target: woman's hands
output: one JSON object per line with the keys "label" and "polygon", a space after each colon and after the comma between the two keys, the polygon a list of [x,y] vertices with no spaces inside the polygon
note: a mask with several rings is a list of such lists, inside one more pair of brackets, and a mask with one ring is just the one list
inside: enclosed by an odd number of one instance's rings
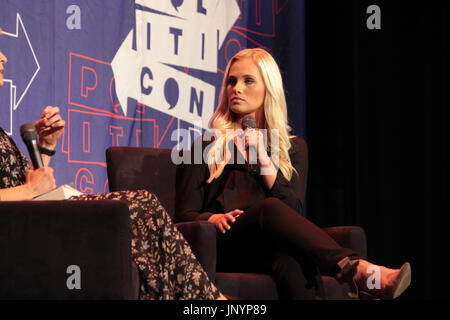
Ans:
{"label": "woman's hands", "polygon": [[0,201],[14,201],[31,200],[35,197],[56,188],[55,181],[53,174],[53,169],[49,167],[44,166],[36,170],[29,170],[26,175],[26,180],[24,184],[15,187],[0,189]]}
{"label": "woman's hands", "polygon": [[208,221],[212,223],[223,233],[224,233],[232,227],[229,225],[229,221],[233,223],[237,220],[235,219],[240,216],[243,212],[243,211],[239,209],[236,209],[224,214],[214,214],[209,217]]}
{"label": "woman's hands", "polygon": [[[257,154],[258,162],[263,159],[265,159],[264,160],[269,158],[265,147],[263,134],[260,130],[251,128],[246,128],[242,133],[241,139],[243,136],[244,140],[244,146],[245,150],[252,148],[257,151]],[[256,159],[247,159],[247,161],[254,160]]]}
{"label": "woman's hands", "polygon": [[62,134],[64,130],[65,125],[65,121],[60,117],[60,111],[58,107],[47,106],[43,111],[41,115],[41,119],[35,122],[36,129],[39,136],[39,145],[45,148],[52,150],[55,148],[57,141]]}
{"label": "woman's hands", "polygon": [[[257,151],[257,161],[260,167],[267,167],[271,165],[271,160],[267,152],[266,147],[264,141],[264,134],[258,129],[248,128],[242,133],[244,140],[244,146],[245,150],[252,148]],[[254,160],[256,159],[247,159],[247,161]]]}
{"label": "woman's hands", "polygon": [[53,168],[44,166],[35,170],[29,170],[26,175],[26,179],[25,184],[29,189],[31,197],[32,198],[56,188],[56,185],[53,173]]}
{"label": "woman's hands", "polygon": [[[243,133],[245,136],[244,145],[245,149],[252,148],[257,151],[257,162],[260,168],[260,173],[266,186],[269,190],[273,188],[277,175],[277,170],[267,152],[266,147],[264,141],[264,135],[260,130],[251,128],[247,128]],[[254,159],[247,159],[247,161],[254,161]],[[277,162],[276,158],[275,160],[276,164]]]}

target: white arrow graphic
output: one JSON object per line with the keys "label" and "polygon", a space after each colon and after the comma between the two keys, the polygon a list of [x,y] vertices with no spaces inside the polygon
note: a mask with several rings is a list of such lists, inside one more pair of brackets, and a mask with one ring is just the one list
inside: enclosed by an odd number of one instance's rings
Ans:
{"label": "white arrow graphic", "polygon": [[[132,98],[140,103],[164,113],[192,124],[201,123],[200,127],[207,128],[207,124],[214,111],[215,101],[215,86],[181,71],[180,66],[217,74],[218,52],[224,41],[227,34],[240,14],[239,7],[235,1],[219,0],[212,0],[208,2],[188,1],[167,1],[163,2],[151,0],[136,0],[137,4],[145,5],[149,9],[141,8],[136,9],[136,28],[130,31],[113,58],[111,65],[115,80],[116,93],[124,114],[127,115],[127,106],[128,98]],[[178,66],[177,70],[170,66]],[[176,12],[180,16],[173,16]]]}
{"label": "white arrow graphic", "polygon": [[134,31],[131,30],[117,52],[112,61],[111,64],[114,76],[116,93],[121,107],[125,116],[127,113],[127,104],[128,96],[132,97],[136,99],[140,96],[140,87],[136,84],[134,79],[138,77],[140,68],[139,61],[142,61],[142,56],[139,60],[139,52],[131,49]]}
{"label": "white arrow graphic", "polygon": [[[145,105],[167,114],[181,119],[190,123],[196,123],[200,122],[204,119],[202,126],[205,127],[208,119],[212,116],[214,105],[215,91],[215,87],[201,80],[192,77],[183,72],[178,71],[154,60],[151,55],[146,54],[142,51],[136,51],[132,49],[133,31],[130,32],[117,52],[111,63],[115,79],[115,83],[116,93],[124,114],[127,115],[127,102],[128,98],[132,98]],[[177,88],[177,98],[168,100],[165,91],[168,83],[174,84]],[[198,103],[193,103],[192,100],[201,101],[201,116],[197,107]],[[142,93],[142,88],[151,88],[151,92]],[[144,75],[143,70],[149,70]]]}
{"label": "white arrow graphic", "polygon": [[[19,39],[19,25],[20,25],[29,47],[37,67],[36,70],[32,76],[26,87],[18,99],[14,101],[14,108],[12,109],[16,110],[34,80],[40,69],[40,66],[35,53],[31,44],[29,37],[23,24],[23,22],[19,13],[17,13],[16,24],[16,28],[15,33],[10,33],[3,30],[3,35],[8,36]],[[14,86],[14,83],[12,86],[16,93],[18,92],[15,84]],[[14,80],[10,79],[7,80],[10,80],[13,84]]]}

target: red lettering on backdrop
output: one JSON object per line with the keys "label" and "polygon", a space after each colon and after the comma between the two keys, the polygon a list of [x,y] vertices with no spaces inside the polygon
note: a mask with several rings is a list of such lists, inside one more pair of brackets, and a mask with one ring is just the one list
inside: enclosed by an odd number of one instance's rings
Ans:
{"label": "red lettering on backdrop", "polygon": [[93,191],[94,191],[92,187],[88,187],[88,185],[93,185],[95,180],[92,174],[88,169],[84,168],[80,168],[76,174],[75,179],[75,183],[76,189],[77,189],[84,193],[89,194],[93,193]]}

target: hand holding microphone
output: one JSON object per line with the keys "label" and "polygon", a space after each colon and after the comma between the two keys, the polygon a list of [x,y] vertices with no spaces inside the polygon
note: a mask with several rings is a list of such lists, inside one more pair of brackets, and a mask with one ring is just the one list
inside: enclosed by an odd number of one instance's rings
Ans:
{"label": "hand holding microphone", "polygon": [[[252,137],[250,137],[246,134],[245,138],[247,155],[248,168],[251,173],[257,173],[257,143],[258,141],[256,139],[256,144],[255,146],[255,141],[253,141]],[[253,130],[256,128],[256,122],[255,118],[251,115],[246,115],[242,120],[241,125],[242,129],[244,132],[249,131],[246,129]]]}
{"label": "hand holding microphone", "polygon": [[[251,115],[247,115],[242,119],[241,126],[245,133],[245,144],[247,152],[248,171],[252,174],[271,175],[276,174],[276,170],[273,166],[270,158],[265,147],[264,138],[262,132],[256,128],[256,122],[255,118]],[[259,164],[260,170],[257,169]]]}
{"label": "hand holding microphone", "polygon": [[38,136],[35,126],[30,123],[24,123],[20,128],[21,136],[28,150],[34,169],[37,169],[44,166],[43,163],[40,151],[39,151],[37,142]]}
{"label": "hand holding microphone", "polygon": [[255,118],[251,115],[247,115],[242,119],[241,126],[245,134],[245,145],[247,152],[248,171],[252,174],[264,174],[261,172],[259,172],[258,167],[267,167],[271,163],[270,158],[267,153],[265,146],[263,133],[257,129],[256,124]]}
{"label": "hand holding microphone", "polygon": [[49,167],[44,166],[40,152],[38,148],[37,141],[38,136],[34,125],[30,123],[25,123],[20,127],[21,136],[28,150],[34,169],[27,172],[26,180],[25,184],[29,186],[33,197],[44,193],[56,188],[55,180],[53,174],[53,169]]}

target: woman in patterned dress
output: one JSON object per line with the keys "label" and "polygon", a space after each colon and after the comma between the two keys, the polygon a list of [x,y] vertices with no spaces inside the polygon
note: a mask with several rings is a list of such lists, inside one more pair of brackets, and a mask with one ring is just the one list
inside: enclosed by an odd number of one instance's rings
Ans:
{"label": "woman in patterned dress", "polygon": [[[155,195],[145,189],[135,191],[123,191],[104,194],[84,195],[70,198],[74,200],[94,200],[107,199],[125,201],[128,205],[130,212],[132,238],[131,247],[131,257],[138,267],[141,280],[139,298],[144,299],[225,299],[208,277],[180,232],[174,226],[168,214]],[[44,166],[36,170],[32,169],[27,159],[4,130],[0,127],[0,201],[15,200],[29,200],[56,187],[52,168],[48,167],[51,157],[43,152],[42,156]],[[58,107],[47,106],[42,113],[41,118],[35,124],[39,137],[39,147],[49,150],[49,154],[55,149],[57,141],[64,130],[65,122],[60,116]],[[4,65],[7,61],[6,57],[0,51],[0,87],[3,86],[3,79]]]}

